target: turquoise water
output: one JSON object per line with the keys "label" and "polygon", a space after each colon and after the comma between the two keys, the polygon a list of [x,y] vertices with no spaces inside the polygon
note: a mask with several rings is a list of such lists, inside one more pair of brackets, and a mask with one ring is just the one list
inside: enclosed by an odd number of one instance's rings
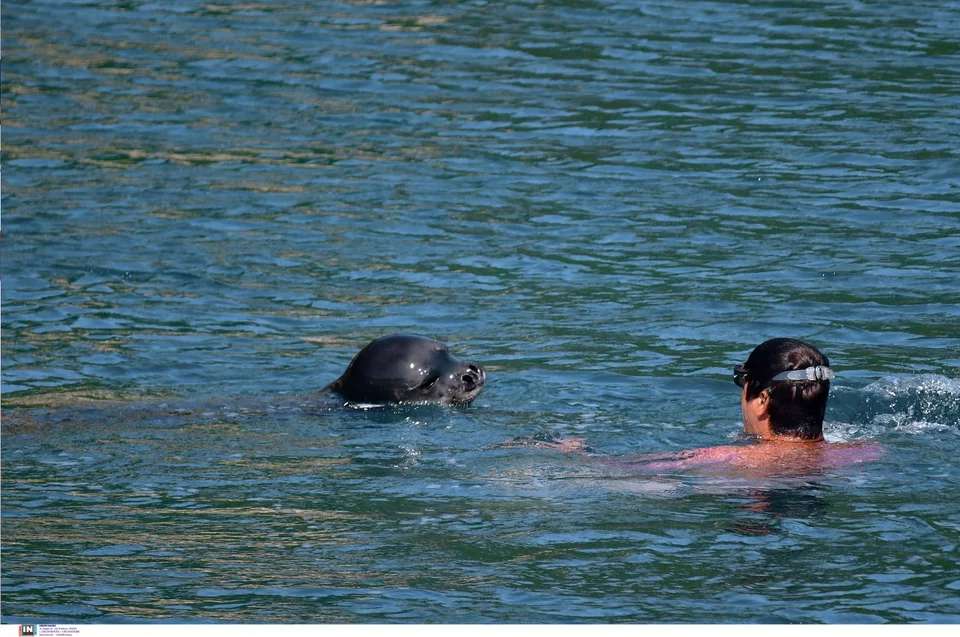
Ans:
{"label": "turquoise water", "polygon": [[[370,3],[26,2],[4,3],[2,375],[2,617],[4,622],[960,622],[960,331],[960,7],[957,3],[659,2]],[[887,453],[876,462],[799,477],[688,473],[639,475],[569,455],[492,444],[547,429],[582,437],[603,454],[673,451],[738,441],[739,403],[729,370],[758,343],[775,335],[803,338],[822,348],[838,372],[827,413],[829,441],[878,441]],[[337,377],[355,352],[375,336],[397,331],[428,334],[487,368],[488,386],[470,408],[341,409],[312,394]]]}

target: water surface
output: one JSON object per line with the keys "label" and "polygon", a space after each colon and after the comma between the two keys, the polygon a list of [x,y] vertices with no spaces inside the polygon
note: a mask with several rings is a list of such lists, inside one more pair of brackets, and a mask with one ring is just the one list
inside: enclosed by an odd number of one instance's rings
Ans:
{"label": "water surface", "polygon": [[[701,2],[326,3],[62,2],[13,0],[5,4],[3,192],[3,622],[955,622],[960,620],[960,476],[960,47],[957,3]],[[823,349],[838,372],[827,414],[829,441],[878,441],[887,453],[875,462],[798,478],[697,474],[629,475],[571,455],[490,445],[547,428],[582,437],[606,454],[672,451],[736,441],[740,407],[728,371],[763,339],[801,337]],[[313,398],[371,338],[394,331],[425,333],[486,366],[489,386],[470,408],[339,409]]]}

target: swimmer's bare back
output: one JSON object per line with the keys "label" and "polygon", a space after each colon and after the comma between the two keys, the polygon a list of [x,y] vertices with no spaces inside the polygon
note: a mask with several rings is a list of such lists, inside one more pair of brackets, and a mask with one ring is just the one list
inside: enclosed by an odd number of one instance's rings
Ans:
{"label": "swimmer's bare back", "polygon": [[561,438],[552,430],[533,437],[516,438],[494,446],[499,447],[528,447],[553,450],[563,453],[587,453],[591,459],[629,472],[654,473],[691,470],[696,471],[733,471],[754,475],[801,475],[824,470],[841,468],[878,459],[884,453],[881,444],[869,440],[846,443],[830,443],[824,442],[800,443],[767,441],[746,445],[725,445],[675,452],[618,456],[591,455],[592,450],[581,437]]}
{"label": "swimmer's bare back", "polygon": [[656,454],[619,457],[616,461],[621,467],[632,471],[655,472],[691,470],[732,469],[752,474],[779,475],[797,475],[829,469],[837,469],[878,459],[884,453],[881,444],[870,441],[859,441],[848,443],[797,443],[769,442],[740,446],[728,445],[702,448],[670,454]]}

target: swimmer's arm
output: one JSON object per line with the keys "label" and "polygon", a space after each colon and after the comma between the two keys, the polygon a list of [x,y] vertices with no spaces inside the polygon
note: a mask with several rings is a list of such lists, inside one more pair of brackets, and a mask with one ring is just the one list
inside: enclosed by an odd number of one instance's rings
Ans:
{"label": "swimmer's arm", "polygon": [[729,445],[725,446],[709,447],[670,453],[648,454],[642,454],[622,457],[621,461],[626,463],[630,468],[657,471],[686,468],[705,464],[727,462],[736,455],[741,448]]}
{"label": "swimmer's arm", "polygon": [[563,453],[592,453],[596,451],[587,443],[585,438],[581,437],[560,438],[554,431],[546,431],[533,436],[524,436],[518,437],[485,447],[487,449],[516,447],[546,449],[557,451]]}
{"label": "swimmer's arm", "polygon": [[641,463],[660,460],[682,460],[690,458],[694,454],[695,450],[687,450],[678,452],[667,452],[648,454],[632,454],[620,457],[620,460],[629,463]]}

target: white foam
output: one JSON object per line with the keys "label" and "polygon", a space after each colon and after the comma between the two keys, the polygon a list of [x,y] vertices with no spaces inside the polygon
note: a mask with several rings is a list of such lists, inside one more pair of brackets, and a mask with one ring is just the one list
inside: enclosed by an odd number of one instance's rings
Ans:
{"label": "white foam", "polygon": [[920,420],[919,421],[911,420],[904,414],[883,414],[876,417],[874,421],[886,429],[914,435],[926,433],[932,431],[940,431],[945,432],[953,430],[953,426],[947,424]]}
{"label": "white foam", "polygon": [[868,438],[870,435],[862,436],[860,435],[862,427],[851,423],[841,423],[825,422],[823,430],[824,439],[828,442],[832,443],[841,442],[850,442],[862,437]]}
{"label": "white foam", "polygon": [[886,377],[872,383],[862,389],[866,392],[871,392],[890,397],[900,396],[908,393],[912,390],[954,397],[960,399],[960,379],[952,379],[938,374],[923,374],[914,376],[908,376]]}
{"label": "white foam", "polygon": [[382,404],[358,403],[346,402],[345,406],[352,409],[363,410],[363,411],[375,409],[382,409],[387,406]]}
{"label": "white foam", "polygon": [[911,376],[884,377],[868,385],[861,390],[862,401],[858,407],[858,423],[833,423],[825,428],[825,437],[830,441],[845,441],[891,432],[915,435],[937,432],[956,432],[960,423],[960,380],[934,374],[923,374]]}

